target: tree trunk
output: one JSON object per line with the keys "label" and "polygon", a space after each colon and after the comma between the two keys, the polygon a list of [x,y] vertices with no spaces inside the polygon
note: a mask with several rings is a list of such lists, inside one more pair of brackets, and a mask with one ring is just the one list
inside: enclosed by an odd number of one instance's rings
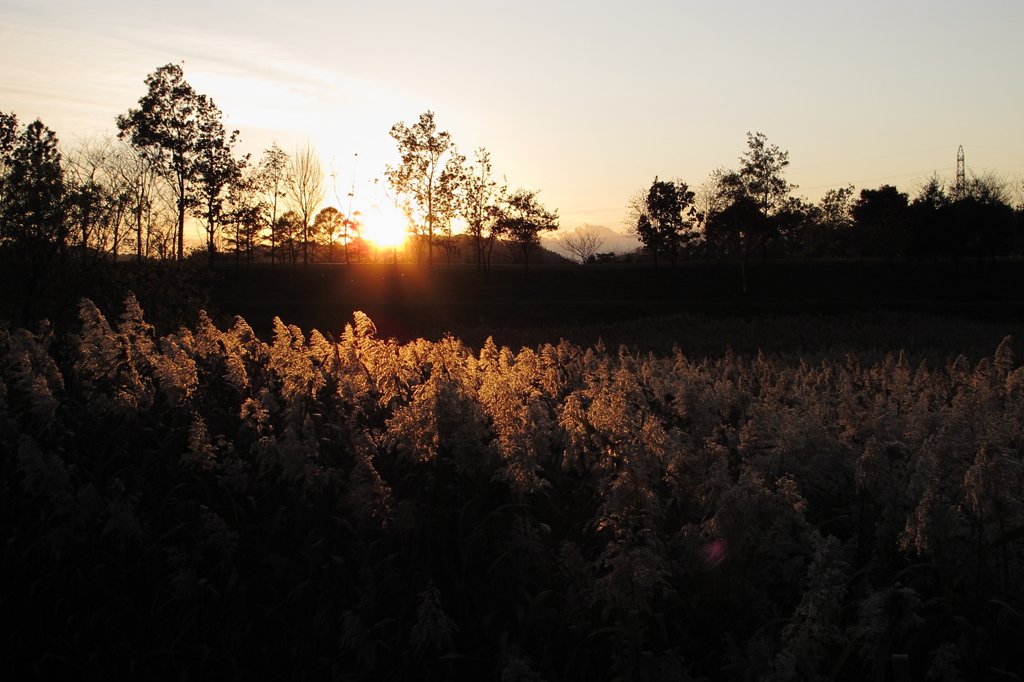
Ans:
{"label": "tree trunk", "polygon": [[177,235],[177,252],[178,260],[183,260],[183,246],[184,224],[184,210],[183,201],[179,201],[179,215]]}
{"label": "tree trunk", "polygon": [[143,229],[142,222],[143,206],[141,198],[140,198],[137,211],[137,261],[141,264],[143,257],[143,236],[142,238]]}

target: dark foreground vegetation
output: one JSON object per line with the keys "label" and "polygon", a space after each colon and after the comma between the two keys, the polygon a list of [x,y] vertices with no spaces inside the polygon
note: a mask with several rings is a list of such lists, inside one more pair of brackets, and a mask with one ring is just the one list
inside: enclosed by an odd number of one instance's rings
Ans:
{"label": "dark foreground vegetation", "polygon": [[7,327],[0,331],[0,573],[4,678],[344,679],[643,680],[732,679],[1013,680],[1022,668],[1024,552],[1024,377],[1007,338],[976,363],[962,357],[911,363],[897,348],[877,362],[835,353],[805,363],[795,354],[724,353],[705,361],[686,349],[650,355],[563,343],[514,352],[485,342],[477,352],[452,337],[403,343],[378,339],[370,319],[359,313],[334,341],[275,322],[272,344],[262,343],[241,319],[224,332],[202,317],[196,327],[158,338],[133,299],[112,324],[88,300],[81,305],[81,329],[69,340]]}

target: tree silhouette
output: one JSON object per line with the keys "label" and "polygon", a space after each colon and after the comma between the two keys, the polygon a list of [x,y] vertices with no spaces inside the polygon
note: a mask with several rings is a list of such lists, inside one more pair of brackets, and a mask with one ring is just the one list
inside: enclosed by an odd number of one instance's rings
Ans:
{"label": "tree silhouette", "polygon": [[557,210],[553,213],[548,211],[537,200],[538,191],[527,190],[520,188],[509,197],[497,222],[498,233],[507,238],[524,259],[525,269],[528,270],[530,254],[541,245],[539,236],[542,231],[552,231],[558,228],[558,219]]}
{"label": "tree silhouette", "polygon": [[248,166],[229,185],[227,203],[229,207],[225,218],[234,226],[234,236],[228,240],[234,246],[237,270],[242,251],[244,252],[247,268],[251,265],[255,251],[260,244],[262,232],[269,219],[268,212],[269,205],[266,199],[260,175],[261,168],[257,166]]}
{"label": "tree silhouette", "polygon": [[197,144],[201,134],[199,117],[200,111],[200,97],[185,80],[181,66],[176,64],[167,64],[148,75],[145,81],[148,91],[139,101],[139,107],[117,117],[116,122],[120,138],[129,140],[132,145],[149,154],[173,187],[177,202],[177,258],[184,258],[184,224],[187,211],[195,205],[194,184],[197,171],[196,163],[199,152]]}
{"label": "tree silhouette", "polygon": [[[2,167],[5,171],[0,178],[0,257],[6,277],[5,281],[10,288],[9,296],[20,308],[25,325],[34,320],[35,306],[49,287],[59,260],[63,260],[67,250],[66,192],[57,137],[54,132],[37,120],[27,126],[14,139],[3,141]],[[16,119],[12,116],[4,121],[12,121],[16,126]]]}
{"label": "tree silhouette", "polygon": [[7,114],[0,111],[0,159],[4,159],[5,165],[7,156],[13,151],[17,137],[17,117],[13,114]]}
{"label": "tree silhouette", "polygon": [[167,240],[166,227],[176,222],[170,213],[177,210],[169,196],[168,186],[152,156],[131,145],[124,144],[117,148],[110,162],[112,166],[110,174],[116,187],[116,194],[125,214],[126,227],[134,233],[136,260],[140,263],[154,251],[164,251],[158,246]]}
{"label": "tree silhouette", "polygon": [[854,187],[850,186],[828,190],[817,206],[807,206],[807,217],[802,236],[802,251],[805,256],[814,257],[849,257],[857,254],[857,248],[853,231],[852,210]]}
{"label": "tree silhouette", "polygon": [[759,132],[754,134],[748,133],[748,150],[741,156],[738,174],[744,190],[755,202],[763,218],[761,227],[764,232],[759,241],[762,249],[762,256],[766,261],[768,241],[779,233],[779,225],[771,219],[784,203],[786,198],[796,186],[791,184],[782,177],[785,169],[789,164],[789,152],[780,150],[777,145],[768,145],[766,136]]}
{"label": "tree silhouette", "polygon": [[707,217],[706,230],[709,240],[721,246],[723,250],[733,254],[739,261],[741,268],[742,292],[747,293],[746,265],[750,255],[767,237],[766,219],[756,201],[747,191],[742,178],[735,171],[729,171],[718,177],[718,191],[720,199],[720,207],[717,212]]}
{"label": "tree silhouette", "polygon": [[1008,184],[993,174],[971,177],[962,194],[953,203],[953,209],[958,229],[963,231],[965,237],[982,268],[982,277],[984,277],[984,260],[989,259],[994,266],[997,254],[1006,253],[1011,249],[1014,216]]}
{"label": "tree silhouette", "polygon": [[268,196],[269,224],[271,228],[269,232],[271,267],[274,267],[276,260],[277,234],[273,226],[277,225],[279,201],[287,196],[287,189],[289,182],[289,173],[290,157],[274,142],[270,148],[265,150],[259,164],[256,182],[259,188]]}
{"label": "tree silhouette", "polygon": [[774,220],[776,214],[784,205],[790,191],[796,188],[781,176],[789,163],[788,152],[780,150],[777,145],[768,145],[766,136],[759,132],[755,134],[748,132],[748,149],[740,158],[740,168],[736,171],[723,171],[716,176],[719,210],[709,218],[708,230],[719,242],[730,244],[740,261],[743,292],[747,292],[746,264],[754,248],[761,247],[763,259],[767,259],[767,241],[779,233],[779,221]]}
{"label": "tree silhouette", "polygon": [[195,177],[196,194],[195,209],[196,215],[205,221],[204,227],[207,234],[207,245],[209,264],[212,270],[216,248],[216,238],[222,217],[228,188],[241,177],[242,170],[248,162],[248,155],[243,159],[235,159],[231,151],[238,138],[237,129],[228,136],[221,122],[221,113],[212,100],[201,94],[196,101],[196,117],[199,133],[196,140]]}
{"label": "tree silhouette", "polygon": [[292,156],[289,168],[289,187],[290,193],[288,200],[300,223],[299,229],[303,262],[304,266],[308,266],[310,258],[309,252],[311,223],[320,205],[326,196],[324,186],[325,174],[322,164],[311,143],[307,143],[305,147],[297,148]]}
{"label": "tree silhouette", "polygon": [[903,253],[906,220],[909,196],[905,193],[901,193],[894,185],[884,185],[877,190],[863,189],[852,208],[852,215],[857,224],[857,228],[865,234],[873,248],[884,255],[890,268],[894,257]]}
{"label": "tree silhouette", "polygon": [[453,234],[452,223],[461,213],[461,205],[466,198],[465,193],[467,179],[469,174],[465,167],[466,158],[453,148],[438,179],[435,207],[437,230],[446,258],[446,262],[450,266],[453,257],[458,251],[458,245]]}
{"label": "tree silhouette", "polygon": [[728,171],[723,168],[716,168],[710,175],[695,191],[694,206],[697,211],[698,224],[700,229],[706,259],[710,261],[712,255],[722,256],[721,250],[724,246],[708,228],[708,220],[726,207],[728,202],[721,192],[721,179]]}
{"label": "tree silhouette", "polygon": [[930,254],[937,263],[940,254],[952,254],[954,259],[958,258],[960,247],[954,248],[955,239],[951,209],[952,200],[945,190],[945,186],[939,177],[933,175],[924,185],[910,204],[908,211],[908,255],[920,259],[926,258]]}
{"label": "tree silhouette", "polygon": [[313,228],[313,233],[321,238],[327,247],[328,253],[327,263],[335,263],[333,250],[336,237],[342,237],[347,245],[348,238],[347,231],[347,226],[349,222],[339,210],[331,205],[320,210],[314,219]]}
{"label": "tree silhouette", "polygon": [[754,134],[748,133],[748,150],[741,156],[738,174],[748,195],[753,198],[762,214],[766,217],[770,216],[782,203],[791,190],[797,188],[782,177],[785,169],[789,164],[789,153],[781,150],[775,145],[768,146],[766,136],[759,132]]}
{"label": "tree silhouette", "polygon": [[634,198],[632,209],[635,215],[634,230],[642,243],[652,254],[657,268],[659,254],[668,257],[673,266],[680,248],[697,234],[692,230],[698,217],[694,203],[695,195],[683,181],[659,181],[656,176],[649,190]]}
{"label": "tree silhouette", "polygon": [[508,186],[499,184],[492,177],[492,169],[489,152],[483,147],[476,149],[474,166],[466,172],[461,214],[467,225],[467,231],[473,241],[478,269],[489,269],[493,247],[497,238],[497,223],[500,216],[500,207],[504,201]]}
{"label": "tree silhouette", "polygon": [[131,197],[125,190],[124,182],[116,171],[118,150],[111,138],[78,139],[77,144],[63,147],[63,170],[66,189],[66,205],[70,243],[76,241],[78,255],[81,259],[94,261],[104,258],[109,251],[116,259],[123,243],[127,242],[127,212]]}
{"label": "tree silhouette", "polygon": [[391,186],[402,198],[401,205],[425,243],[429,266],[433,266],[433,251],[435,232],[439,226],[441,206],[451,204],[450,196],[441,196],[458,190],[458,185],[451,176],[447,182],[441,178],[447,174],[449,156],[456,156],[457,152],[447,131],[437,132],[433,111],[428,111],[420,115],[419,121],[410,127],[403,122],[395,123],[389,134],[396,140],[402,161],[398,168],[388,165],[385,174]]}
{"label": "tree silhouette", "polygon": [[292,264],[293,268],[297,267],[301,249],[302,228],[301,217],[293,210],[288,210],[277,217],[272,227],[275,239],[284,254],[284,258]]}

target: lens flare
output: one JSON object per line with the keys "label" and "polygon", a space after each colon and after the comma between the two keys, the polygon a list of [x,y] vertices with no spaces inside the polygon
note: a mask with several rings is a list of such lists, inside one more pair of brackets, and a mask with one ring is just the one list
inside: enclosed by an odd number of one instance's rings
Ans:
{"label": "lens flare", "polygon": [[705,545],[702,549],[703,558],[706,564],[711,567],[717,566],[724,561],[728,554],[728,547],[725,540],[716,540]]}
{"label": "lens flare", "polygon": [[388,248],[400,246],[406,239],[408,220],[404,214],[394,206],[387,205],[376,206],[363,216],[364,223],[362,231],[364,238],[381,248]]}

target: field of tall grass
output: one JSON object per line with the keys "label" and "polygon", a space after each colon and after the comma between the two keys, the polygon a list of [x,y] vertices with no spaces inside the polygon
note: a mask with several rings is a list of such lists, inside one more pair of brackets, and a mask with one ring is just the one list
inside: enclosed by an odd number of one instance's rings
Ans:
{"label": "field of tall grass", "polygon": [[[1009,338],[996,338],[983,356],[941,356],[948,344],[976,344],[1000,326],[942,332],[928,316],[905,316],[901,335],[851,342],[869,317],[805,321],[804,346],[786,340],[782,324],[739,332],[756,322],[683,318],[644,330],[652,349],[553,340],[516,349],[487,340],[473,347],[454,337],[391,340],[360,312],[332,338],[274,321],[272,340],[264,343],[241,317],[225,329],[204,316],[194,328],[158,337],[132,297],[113,323],[88,300],[81,303],[79,332],[61,339],[48,330],[0,329],[0,583],[5,653],[0,671],[7,680],[46,676],[264,679],[738,680],[778,679],[895,680],[1012,679],[1024,666],[1019,642],[1024,634],[1024,376]],[[835,333],[844,342],[824,343],[814,333]],[[902,353],[898,338],[923,339]]]}

